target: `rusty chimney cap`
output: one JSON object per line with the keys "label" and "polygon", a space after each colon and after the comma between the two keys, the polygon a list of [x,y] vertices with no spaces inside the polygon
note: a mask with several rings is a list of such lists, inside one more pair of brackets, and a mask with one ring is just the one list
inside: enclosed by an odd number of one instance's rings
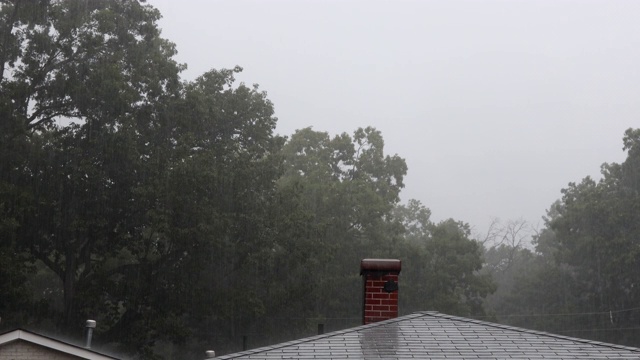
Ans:
{"label": "rusty chimney cap", "polygon": [[397,259],[361,259],[361,274],[366,271],[378,271],[401,272],[401,261]]}

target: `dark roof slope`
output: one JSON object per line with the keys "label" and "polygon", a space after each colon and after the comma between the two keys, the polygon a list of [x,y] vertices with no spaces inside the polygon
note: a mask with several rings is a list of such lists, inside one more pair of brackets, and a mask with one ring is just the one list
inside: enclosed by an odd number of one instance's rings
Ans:
{"label": "dark roof slope", "polygon": [[432,312],[421,312],[385,321],[252,350],[221,356],[215,359],[416,359],[591,359],[640,359],[640,349],[540,332]]}

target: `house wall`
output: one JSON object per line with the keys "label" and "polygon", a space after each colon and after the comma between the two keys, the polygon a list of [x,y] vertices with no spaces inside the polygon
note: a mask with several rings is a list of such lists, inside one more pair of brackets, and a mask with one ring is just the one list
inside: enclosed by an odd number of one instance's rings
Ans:
{"label": "house wall", "polygon": [[54,350],[49,349],[26,341],[16,340],[0,346],[0,360],[43,360],[47,359],[54,360],[77,360],[82,358]]}

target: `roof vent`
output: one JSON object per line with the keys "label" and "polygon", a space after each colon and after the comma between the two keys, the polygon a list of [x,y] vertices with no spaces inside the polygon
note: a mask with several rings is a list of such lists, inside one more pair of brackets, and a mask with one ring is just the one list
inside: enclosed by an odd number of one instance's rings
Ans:
{"label": "roof vent", "polygon": [[216,354],[215,355],[215,351],[211,350],[209,350],[205,352],[205,357],[206,355],[205,359],[211,359],[215,358]]}
{"label": "roof vent", "polygon": [[96,327],[96,321],[94,320],[87,320],[86,323],[85,327],[86,331],[86,340],[85,347],[87,348],[91,348],[91,344],[93,331]]}

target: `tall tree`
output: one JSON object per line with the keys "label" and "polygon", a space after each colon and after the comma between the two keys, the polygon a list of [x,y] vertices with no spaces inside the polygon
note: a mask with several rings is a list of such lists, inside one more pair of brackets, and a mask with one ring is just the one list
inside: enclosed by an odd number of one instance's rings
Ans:
{"label": "tall tree", "polygon": [[272,104],[257,86],[249,87],[243,84],[235,84],[234,74],[243,70],[238,67],[232,70],[209,71],[185,87],[185,100],[180,108],[183,121],[169,173],[172,183],[166,192],[155,192],[169,197],[159,210],[164,214],[158,218],[169,223],[160,226],[166,236],[185,244],[178,247],[189,253],[190,271],[185,272],[183,280],[195,283],[200,295],[193,297],[193,303],[188,314],[198,334],[193,341],[204,341],[222,351],[230,349],[243,335],[250,331],[264,311],[267,301],[265,283],[271,271],[274,244],[273,205],[275,201],[275,184],[282,172],[282,159],[280,151],[285,139],[273,133],[277,121]]}
{"label": "tall tree", "polygon": [[[281,239],[281,250],[288,261],[288,266],[302,277],[296,283],[308,290],[305,297],[312,306],[306,314],[310,318],[316,318],[330,326],[342,327],[357,324],[360,317],[360,303],[353,300],[359,298],[361,285],[356,266],[363,257],[394,256],[393,240],[397,237],[398,229],[391,220],[391,211],[399,198],[407,168],[404,160],[397,155],[389,156],[384,153],[384,142],[380,132],[370,127],[357,129],[352,136],[345,133],[332,137],[328,133],[315,131],[310,128],[298,130],[283,147],[285,173],[278,183],[279,193],[290,198],[286,201],[294,212],[288,214],[304,224],[305,230],[283,223],[280,229],[291,235]],[[328,317],[345,320],[324,321]]]}
{"label": "tall tree", "polygon": [[113,279],[130,276],[131,261],[135,256],[133,241],[141,230],[138,188],[144,180],[144,167],[149,139],[144,129],[160,128],[167,112],[159,105],[178,95],[181,87],[178,75],[181,68],[172,58],[175,53],[174,45],[161,38],[157,26],[159,12],[137,1],[114,1],[2,1],[0,11],[2,73],[0,77],[0,148],[0,207],[4,228],[11,226],[15,244],[27,251],[30,257],[42,263],[59,278],[64,293],[59,321],[60,331],[74,331],[85,316],[105,316],[111,306],[113,321],[101,321],[99,332],[123,317],[117,314],[128,304],[111,298],[111,287],[121,282]]}
{"label": "tall tree", "polygon": [[[585,311],[607,313],[634,308],[640,298],[640,289],[636,286],[640,281],[640,188],[640,151],[638,147],[640,136],[640,130],[628,129],[623,140],[625,149],[628,153],[627,159],[621,164],[603,164],[602,169],[602,179],[597,182],[588,177],[577,183],[571,183],[563,190],[562,205],[559,209],[559,214],[550,224],[550,228],[554,230],[559,250],[557,259],[576,270],[573,277],[582,290],[583,294],[581,306]],[[588,327],[603,329],[609,328],[620,329],[633,327],[639,314],[631,312],[615,318],[602,317],[590,323]],[[598,334],[611,341],[629,341],[630,334],[621,329]]]}
{"label": "tall tree", "polygon": [[540,329],[605,341],[638,346],[636,325],[640,315],[636,308],[640,297],[640,291],[637,285],[640,281],[640,149],[640,130],[628,128],[623,139],[624,149],[629,154],[623,163],[603,164],[601,168],[602,178],[597,181],[588,177],[577,183],[571,183],[562,191],[563,197],[549,209],[545,227],[536,238],[536,255],[517,282],[512,295],[506,299],[503,309],[512,312],[522,320],[510,320],[517,325],[529,325]]}
{"label": "tall tree", "polygon": [[479,273],[483,265],[482,248],[481,244],[471,239],[469,225],[452,219],[435,224],[429,219],[430,211],[417,200],[410,200],[407,205],[398,205],[393,214],[403,227],[405,231],[401,242],[396,245],[403,252],[402,258],[405,265],[403,271],[403,293],[400,299],[402,312],[433,310],[465,316],[477,316],[485,314],[482,306],[484,298],[495,289],[490,275]]}

